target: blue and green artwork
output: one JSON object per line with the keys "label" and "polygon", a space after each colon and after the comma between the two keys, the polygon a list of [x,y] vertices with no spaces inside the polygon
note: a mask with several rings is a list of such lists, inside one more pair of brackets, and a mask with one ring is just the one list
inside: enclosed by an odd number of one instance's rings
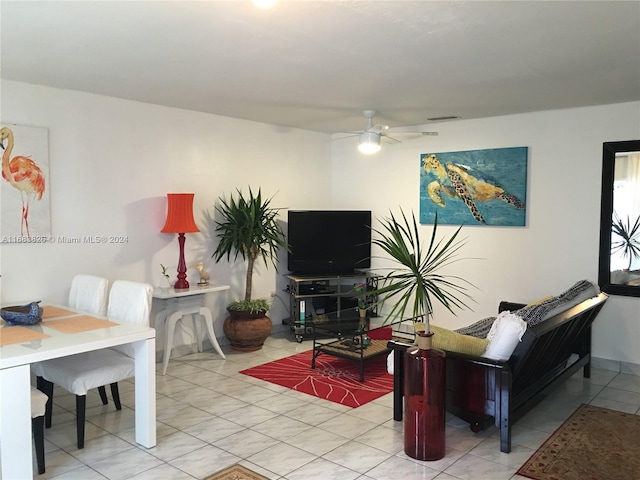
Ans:
{"label": "blue and green artwork", "polygon": [[421,154],[420,159],[420,224],[433,224],[437,212],[439,224],[468,225],[525,226],[526,186],[528,147],[523,147],[504,148]]}

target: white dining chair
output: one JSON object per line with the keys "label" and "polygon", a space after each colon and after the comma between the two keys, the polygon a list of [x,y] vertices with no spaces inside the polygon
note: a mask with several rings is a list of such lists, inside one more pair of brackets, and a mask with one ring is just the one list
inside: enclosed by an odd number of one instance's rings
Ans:
{"label": "white dining chair", "polygon": [[[105,316],[107,311],[109,279],[98,276],[86,274],[78,274],[73,277],[70,288],[67,305],[75,310],[95,315]],[[107,405],[108,401],[105,386],[100,386],[98,390],[103,405]],[[53,390],[48,392],[51,402],[53,397]],[[35,365],[32,368],[32,372],[36,373],[37,369]],[[42,385],[38,379],[40,387],[47,390],[47,387]],[[51,422],[50,417],[47,421],[48,427],[50,427]]]}
{"label": "white dining chair", "polygon": [[[76,274],[72,280],[68,300],[68,306],[76,310],[100,316],[105,316],[107,312],[108,294],[109,280],[105,278],[98,276],[86,274]],[[108,401],[105,386],[99,386],[98,390],[103,405],[107,405]]]}
{"label": "white dining chair", "polygon": [[48,397],[47,395],[32,386],[31,389],[31,406],[32,430],[36,455],[37,468],[39,474],[45,473],[44,430],[44,419]]}
{"label": "white dining chair", "polygon": [[[84,429],[87,391],[110,383],[117,411],[121,410],[117,382],[134,377],[135,373],[134,346],[129,344],[50,360],[36,364],[35,373],[38,377],[38,388],[51,396],[54,384],[62,387],[76,396],[77,434],[78,449],[84,448]],[[113,282],[109,295],[107,317],[111,320],[148,326],[151,306],[153,287],[149,284],[120,280]],[[45,419],[45,425],[48,429],[51,425],[52,399],[49,398]]]}
{"label": "white dining chair", "polygon": [[102,316],[106,315],[107,311],[108,289],[109,283],[108,279],[97,276],[85,274],[76,274],[72,280],[68,300],[68,306],[76,310],[96,315]]}

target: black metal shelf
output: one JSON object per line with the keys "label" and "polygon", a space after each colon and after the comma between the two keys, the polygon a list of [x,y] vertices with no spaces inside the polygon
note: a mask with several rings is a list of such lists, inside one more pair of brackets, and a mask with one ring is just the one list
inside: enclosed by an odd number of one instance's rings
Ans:
{"label": "black metal shelf", "polygon": [[[344,320],[345,322],[358,321],[356,290],[354,288],[355,283],[364,283],[369,291],[377,289],[379,276],[368,271],[361,271],[350,274],[322,275],[307,275],[289,274],[285,275],[289,282],[285,292],[289,294],[290,316],[282,321],[296,334],[296,339],[301,342],[312,333],[314,324],[324,321],[337,321]],[[377,316],[377,309],[375,305],[367,313],[371,316]],[[370,295],[368,303],[375,304],[377,299]]]}

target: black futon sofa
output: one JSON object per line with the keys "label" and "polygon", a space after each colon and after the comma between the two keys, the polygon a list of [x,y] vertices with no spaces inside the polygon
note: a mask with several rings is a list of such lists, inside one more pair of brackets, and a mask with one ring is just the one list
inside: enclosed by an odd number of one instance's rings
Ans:
{"label": "black futon sofa", "polygon": [[[446,351],[446,402],[448,411],[469,423],[472,431],[477,432],[493,424],[500,429],[500,451],[507,453],[511,451],[511,428],[514,422],[541,400],[549,389],[573,375],[582,367],[584,377],[590,378],[591,342],[591,325],[607,300],[607,294],[600,293],[527,329],[509,359],[501,361],[454,352]],[[412,345],[393,340],[387,344],[394,354],[394,420],[402,420],[404,383],[403,354]],[[499,311],[516,311],[525,305],[509,302],[500,302]]]}

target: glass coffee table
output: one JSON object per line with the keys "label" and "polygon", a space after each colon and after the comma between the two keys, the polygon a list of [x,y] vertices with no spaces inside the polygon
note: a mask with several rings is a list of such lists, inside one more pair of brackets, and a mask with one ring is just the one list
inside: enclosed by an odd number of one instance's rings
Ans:
{"label": "glass coffee table", "polygon": [[365,322],[360,322],[358,318],[328,319],[322,322],[317,320],[312,323],[310,331],[313,339],[313,350],[311,368],[315,370],[316,358],[323,353],[352,361],[358,366],[360,382],[364,382],[364,370],[365,362],[374,358],[388,354],[390,350],[387,346],[388,341],[392,339],[392,333],[393,325],[399,322],[384,324],[370,324],[369,319]]}

